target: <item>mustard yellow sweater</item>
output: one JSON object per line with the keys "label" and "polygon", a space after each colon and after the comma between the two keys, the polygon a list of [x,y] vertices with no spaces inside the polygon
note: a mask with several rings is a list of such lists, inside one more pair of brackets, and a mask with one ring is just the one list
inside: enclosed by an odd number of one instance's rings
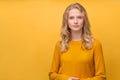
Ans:
{"label": "mustard yellow sweater", "polygon": [[87,49],[83,49],[81,48],[82,42],[82,40],[78,41],[70,41],[69,44],[69,48],[66,52],[62,53],[61,54],[60,47],[60,42],[57,43],[55,48],[54,55],[52,63],[51,69],[49,73],[49,76],[50,80],[68,80],[69,77],[77,77],[81,79],[79,80],[106,80],[105,71],[103,55],[101,43],[97,40],[94,41],[92,49],[88,50]]}

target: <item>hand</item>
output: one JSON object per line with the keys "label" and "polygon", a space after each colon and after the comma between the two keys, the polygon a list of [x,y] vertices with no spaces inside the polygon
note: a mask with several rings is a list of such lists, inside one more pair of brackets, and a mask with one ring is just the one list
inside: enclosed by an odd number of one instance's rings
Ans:
{"label": "hand", "polygon": [[80,80],[80,78],[74,77],[69,77],[69,79],[67,80]]}

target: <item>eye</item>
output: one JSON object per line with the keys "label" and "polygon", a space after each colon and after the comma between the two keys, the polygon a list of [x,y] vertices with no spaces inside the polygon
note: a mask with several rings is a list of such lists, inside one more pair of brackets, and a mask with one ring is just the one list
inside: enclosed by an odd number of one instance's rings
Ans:
{"label": "eye", "polygon": [[79,16],[76,18],[81,19],[83,18],[83,16]]}
{"label": "eye", "polygon": [[70,16],[69,19],[74,19],[74,17],[72,16]]}

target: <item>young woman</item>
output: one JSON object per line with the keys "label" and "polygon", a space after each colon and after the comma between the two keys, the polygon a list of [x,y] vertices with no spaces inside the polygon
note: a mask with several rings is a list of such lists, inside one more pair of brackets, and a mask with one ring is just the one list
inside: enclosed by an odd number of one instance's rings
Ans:
{"label": "young woman", "polygon": [[50,80],[106,80],[104,62],[102,48],[101,43],[97,40],[92,37],[90,29],[90,25],[88,20],[87,13],[84,7],[78,3],[74,3],[74,4],[69,5],[66,9],[63,16],[63,20],[61,32],[61,38],[62,40],[57,42],[56,46],[55,47],[54,55],[52,64],[51,69],[49,73],[49,76]]}

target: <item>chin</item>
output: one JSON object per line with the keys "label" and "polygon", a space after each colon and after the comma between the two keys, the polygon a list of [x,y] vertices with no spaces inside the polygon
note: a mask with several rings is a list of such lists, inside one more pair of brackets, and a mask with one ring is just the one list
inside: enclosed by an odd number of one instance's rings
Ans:
{"label": "chin", "polygon": [[80,31],[82,29],[78,28],[74,28],[74,29],[71,30],[73,31]]}

